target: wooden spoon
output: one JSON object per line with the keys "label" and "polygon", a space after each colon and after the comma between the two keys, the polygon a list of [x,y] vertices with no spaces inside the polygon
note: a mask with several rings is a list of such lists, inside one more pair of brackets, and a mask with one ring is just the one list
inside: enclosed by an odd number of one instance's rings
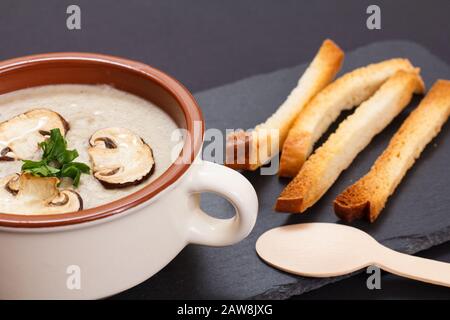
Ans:
{"label": "wooden spoon", "polygon": [[281,270],[298,275],[314,277],[329,277],[343,275],[375,264],[384,270],[397,275],[421,281],[444,286],[450,286],[450,264],[400,253],[383,246],[368,234],[358,229],[343,225],[328,223],[305,223],[274,228],[262,234],[256,243],[256,249],[259,256],[270,265]]}

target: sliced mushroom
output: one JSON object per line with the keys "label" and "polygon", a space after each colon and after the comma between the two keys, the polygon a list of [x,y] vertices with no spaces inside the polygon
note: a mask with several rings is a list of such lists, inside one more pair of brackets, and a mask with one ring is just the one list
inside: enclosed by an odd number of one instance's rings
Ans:
{"label": "sliced mushroom", "polygon": [[13,195],[17,195],[18,191],[19,193],[19,187],[20,185],[19,180],[20,176],[19,174],[15,174],[11,176],[11,177],[7,182],[5,186],[6,190],[12,194]]}
{"label": "sliced mushroom", "polygon": [[60,114],[48,109],[34,109],[14,117],[4,122],[0,123],[0,161],[10,161],[28,159],[35,159],[38,155],[39,148],[38,144],[44,140],[50,133],[50,129],[59,128],[62,135],[65,135],[70,128],[68,123]]}
{"label": "sliced mushroom", "polygon": [[88,150],[93,166],[93,174],[105,188],[121,188],[138,184],[150,177],[154,170],[155,165],[152,150],[143,140],[143,139],[131,131],[125,128],[115,127],[102,129],[94,133],[90,139],[91,146]]}
{"label": "sliced mushroom", "polygon": [[39,177],[26,173],[10,175],[0,179],[0,185],[5,187],[0,189],[0,197],[2,200],[0,203],[0,212],[5,213],[30,215],[43,214],[47,215],[54,214],[58,214],[82,210],[83,204],[81,197],[75,191],[67,189],[60,191],[57,187],[59,179],[55,177]]}

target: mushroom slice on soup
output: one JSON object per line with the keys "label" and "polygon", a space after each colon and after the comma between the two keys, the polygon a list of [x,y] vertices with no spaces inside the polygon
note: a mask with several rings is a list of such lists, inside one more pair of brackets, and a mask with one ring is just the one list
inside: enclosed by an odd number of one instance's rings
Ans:
{"label": "mushroom slice on soup", "polygon": [[155,164],[152,151],[149,145],[144,142],[143,139],[128,129],[117,127],[113,127],[99,130],[92,135],[89,142],[91,147],[88,150],[93,166],[93,172],[94,176],[104,187],[109,189],[126,187],[132,185],[137,185],[150,177],[154,170]]}
{"label": "mushroom slice on soup", "polygon": [[42,177],[34,176],[28,173],[21,174],[14,174],[6,176],[0,179],[0,197],[2,200],[0,203],[0,212],[6,213],[30,215],[45,215],[67,213],[82,210],[83,204],[81,197],[77,192],[69,189],[59,190],[57,186],[60,180],[55,177]]}
{"label": "mushroom slice on soup", "polygon": [[60,114],[48,109],[34,109],[21,114],[1,123],[0,124],[0,161],[9,161],[29,159],[36,159],[39,154],[39,143],[45,140],[49,135],[51,129],[59,128],[64,137],[70,127],[68,123]]}

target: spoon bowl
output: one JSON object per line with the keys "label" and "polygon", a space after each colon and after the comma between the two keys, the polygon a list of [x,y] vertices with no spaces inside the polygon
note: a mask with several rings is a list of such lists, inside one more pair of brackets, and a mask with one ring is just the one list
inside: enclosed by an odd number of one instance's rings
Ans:
{"label": "spoon bowl", "polygon": [[326,277],[346,274],[368,266],[372,263],[370,252],[377,248],[377,242],[366,233],[358,229],[342,225],[327,223],[305,223],[280,227],[269,230],[260,237],[256,244],[257,253],[267,263],[284,271],[305,276]]}

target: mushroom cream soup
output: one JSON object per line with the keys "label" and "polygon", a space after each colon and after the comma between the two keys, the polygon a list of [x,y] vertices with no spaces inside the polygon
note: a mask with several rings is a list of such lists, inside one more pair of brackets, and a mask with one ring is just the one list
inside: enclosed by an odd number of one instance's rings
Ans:
{"label": "mushroom cream soup", "polygon": [[[38,182],[49,187],[46,196],[51,195],[54,203],[58,203],[59,199],[72,197],[71,188],[81,197],[84,209],[95,207],[121,198],[148,184],[163,173],[172,164],[172,154],[181,148],[179,141],[172,141],[171,137],[177,126],[170,116],[149,101],[105,85],[51,85],[26,89],[0,95],[0,122],[11,120],[7,126],[3,123],[2,130],[10,130],[6,133],[0,133],[0,149],[4,150],[1,156],[8,157],[12,154],[19,159],[39,160],[43,152],[34,148],[32,154],[26,147],[20,146],[4,149],[20,139],[35,147],[44,138],[38,134],[43,134],[54,127],[58,127],[65,136],[68,149],[76,149],[80,156],[73,161],[89,164],[92,173],[81,175],[80,185],[76,188],[64,178],[59,188],[61,192],[56,189],[57,178]],[[16,203],[21,198],[14,194],[14,186],[18,184],[16,174],[21,172],[22,160],[0,161],[0,180],[10,179],[10,184],[0,192],[0,213],[41,214]],[[52,114],[56,114],[44,130],[36,130],[36,125],[40,125],[38,120],[33,122],[32,116],[41,112]],[[38,178],[29,176],[22,179],[24,184],[32,182]],[[23,138],[31,129],[38,133]],[[64,120],[69,124],[70,129],[66,132]],[[125,144],[134,148],[120,148]]]}

